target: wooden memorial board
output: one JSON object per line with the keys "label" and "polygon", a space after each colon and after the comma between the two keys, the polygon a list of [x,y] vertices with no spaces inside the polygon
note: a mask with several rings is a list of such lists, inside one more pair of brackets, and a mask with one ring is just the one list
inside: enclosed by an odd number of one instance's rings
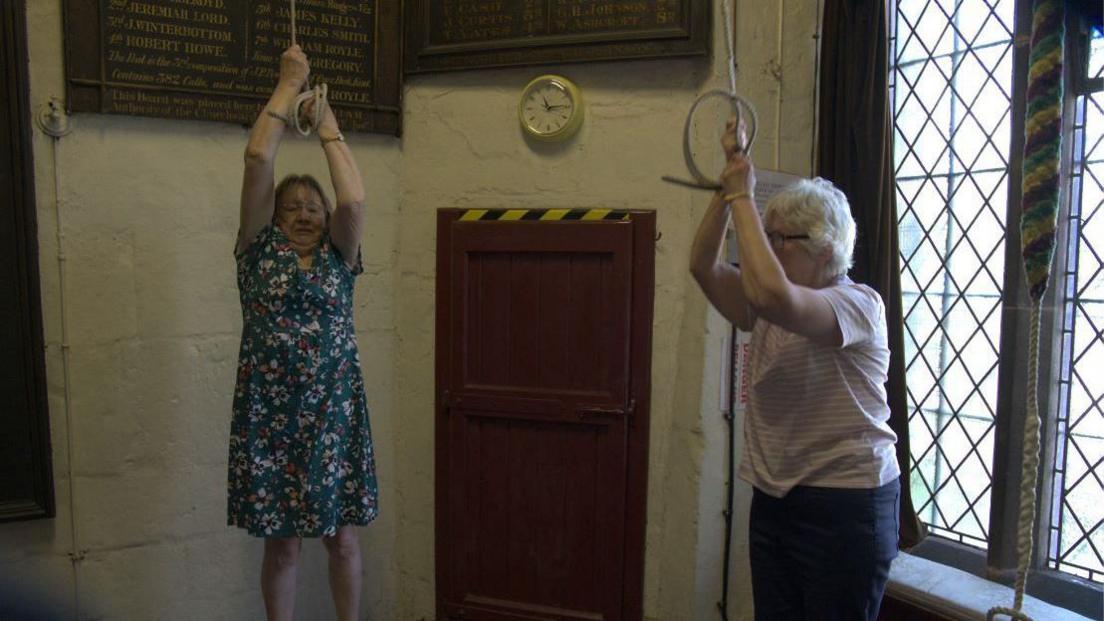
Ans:
{"label": "wooden memorial board", "polygon": [[634,59],[708,54],[709,50],[712,6],[709,0],[408,0],[405,21],[406,38],[404,64],[406,73],[416,73],[474,68],[597,60]]}
{"label": "wooden memorial board", "polygon": [[[289,0],[64,0],[68,108],[73,111],[219,121],[252,124],[277,82],[280,53],[291,44]],[[400,132],[401,59],[400,54],[400,0],[296,0],[297,41],[311,60],[311,83],[326,82],[329,86],[329,99],[343,130],[395,134]]]}

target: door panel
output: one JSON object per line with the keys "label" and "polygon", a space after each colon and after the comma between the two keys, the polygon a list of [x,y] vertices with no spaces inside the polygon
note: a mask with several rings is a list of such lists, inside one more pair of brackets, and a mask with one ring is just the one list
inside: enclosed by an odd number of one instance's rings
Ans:
{"label": "door panel", "polygon": [[457,222],[452,257],[456,287],[452,290],[453,328],[463,346],[453,348],[451,390],[472,390],[511,394],[537,394],[622,404],[626,390],[633,231],[628,223]]}
{"label": "door panel", "polygon": [[443,210],[439,216],[438,244],[437,447],[437,519],[438,615],[448,619],[504,619],[595,620],[635,619],[640,617],[648,401],[637,394],[648,390],[654,214],[633,212],[633,220],[617,222],[461,222],[461,210]]}
{"label": "door panel", "polygon": [[[464,352],[462,385],[500,386],[518,389],[533,388],[559,390],[602,390],[609,378],[607,349],[611,341],[626,338],[627,292],[616,292],[623,297],[614,306],[592,307],[592,300],[601,304],[607,300],[601,293],[614,278],[624,278],[625,266],[614,266],[612,253],[539,254],[523,252],[474,252],[467,255],[469,280],[466,295],[469,302],[465,336],[468,346]],[[606,326],[618,322],[616,333],[611,333]],[[623,377],[623,369],[614,369],[615,377]]]}
{"label": "door panel", "polygon": [[[602,492],[610,487],[609,476],[601,473],[623,470],[623,459],[609,450],[609,439],[617,433],[601,425],[569,425],[487,417],[478,413],[460,412],[451,414],[456,427],[453,438],[464,443],[464,450],[455,452],[453,471],[455,478],[465,483],[452,488],[451,508],[456,519],[454,576],[462,589],[454,594],[460,603],[474,596],[499,600],[499,606],[537,604],[581,611],[593,611],[618,607],[622,538],[620,524],[604,525],[594,516],[623,514],[624,496]],[[590,618],[584,614],[564,618]]]}

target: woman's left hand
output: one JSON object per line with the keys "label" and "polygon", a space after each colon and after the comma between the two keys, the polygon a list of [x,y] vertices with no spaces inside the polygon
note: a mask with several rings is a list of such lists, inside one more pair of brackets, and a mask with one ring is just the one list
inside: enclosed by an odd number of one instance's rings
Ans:
{"label": "woman's left hand", "polygon": [[740,194],[754,195],[755,185],[755,178],[754,167],[746,155],[745,148],[747,141],[746,127],[742,121],[738,123],[734,117],[729,119],[722,140],[722,145],[727,159],[727,163],[721,177],[722,190],[725,195]]}
{"label": "woman's left hand", "polygon": [[[340,132],[339,126],[328,99],[322,99],[321,104],[321,119],[317,130],[320,138],[329,138],[338,135]],[[309,100],[304,105],[304,112],[309,115],[314,115],[314,100]]]}

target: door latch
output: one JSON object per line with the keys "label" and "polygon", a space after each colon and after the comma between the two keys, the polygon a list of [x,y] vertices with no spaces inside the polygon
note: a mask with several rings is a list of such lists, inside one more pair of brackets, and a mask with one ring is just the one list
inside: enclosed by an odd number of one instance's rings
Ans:
{"label": "door latch", "polygon": [[620,417],[631,416],[635,410],[635,398],[631,398],[625,407],[617,408],[608,408],[593,406],[582,406],[578,411],[578,419],[585,420],[597,418]]}

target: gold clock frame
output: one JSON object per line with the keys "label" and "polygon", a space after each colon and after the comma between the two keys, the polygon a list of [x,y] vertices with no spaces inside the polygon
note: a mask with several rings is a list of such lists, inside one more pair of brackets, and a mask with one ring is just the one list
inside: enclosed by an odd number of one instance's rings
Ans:
{"label": "gold clock frame", "polygon": [[[572,81],[560,75],[554,74],[546,74],[535,77],[522,89],[518,104],[518,119],[526,135],[534,139],[547,142],[560,142],[568,139],[577,133],[581,126],[585,115],[584,112],[582,92]],[[571,115],[564,126],[552,132],[540,132],[525,121],[524,106],[528,94],[536,88],[548,83],[556,83],[566,92],[573,105]]]}

